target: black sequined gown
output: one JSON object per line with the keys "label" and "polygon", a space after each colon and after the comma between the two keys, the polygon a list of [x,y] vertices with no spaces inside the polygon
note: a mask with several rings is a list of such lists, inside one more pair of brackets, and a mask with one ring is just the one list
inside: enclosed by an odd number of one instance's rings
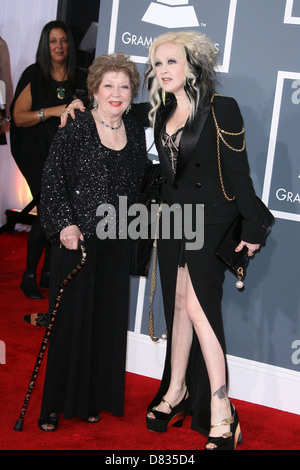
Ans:
{"label": "black sequined gown", "polygon": [[111,239],[101,240],[94,234],[99,219],[96,215],[96,209],[102,203],[112,204],[118,214],[119,196],[128,196],[128,206],[139,201],[142,177],[149,162],[147,158],[144,129],[132,116],[124,116],[128,142],[124,149],[118,152],[108,149],[101,144],[91,111],[77,114],[77,118],[56,134],[44,170],[41,199],[41,221],[48,238],[53,241],[51,270],[50,307],[52,311],[59,284],[80,260],[81,252],[64,249],[59,243],[59,233],[65,226],[77,224],[84,236],[87,254],[86,264],[65,290],[50,337],[41,415],[45,418],[51,412],[62,413],[65,418],[81,417],[86,420],[92,412],[105,410],[122,416],[124,407],[124,389],[130,270],[130,239]]}

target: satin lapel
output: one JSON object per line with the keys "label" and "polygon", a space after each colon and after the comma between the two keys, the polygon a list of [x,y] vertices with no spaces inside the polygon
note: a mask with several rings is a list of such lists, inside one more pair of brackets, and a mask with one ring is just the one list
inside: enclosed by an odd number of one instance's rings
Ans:
{"label": "satin lapel", "polygon": [[175,180],[178,180],[190,158],[197,143],[199,139],[203,129],[208,116],[211,109],[211,104],[209,103],[198,108],[194,119],[192,123],[184,128],[180,142],[179,153],[176,173]]}

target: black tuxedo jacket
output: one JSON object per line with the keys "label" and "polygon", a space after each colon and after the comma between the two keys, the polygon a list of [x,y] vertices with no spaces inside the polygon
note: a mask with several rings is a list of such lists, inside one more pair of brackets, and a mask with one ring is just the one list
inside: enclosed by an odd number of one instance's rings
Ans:
{"label": "black tuxedo jacket", "polygon": [[[243,145],[244,134],[234,135],[223,134],[226,141],[231,148],[227,147],[220,139],[221,171],[226,194],[230,197],[235,196],[234,201],[228,201],[225,197],[221,186],[217,156],[217,134],[211,108],[213,104],[219,128],[228,132],[236,134],[243,129],[243,120],[237,103],[233,98],[216,95],[212,103],[208,101],[200,104],[193,120],[190,124],[186,124],[181,137],[177,164],[176,175],[172,170],[168,157],[162,145],[162,133],[168,120],[176,108],[176,99],[170,99],[165,106],[161,106],[158,112],[154,130],[154,138],[160,161],[163,178],[161,200],[169,205],[176,203],[181,205],[188,204],[204,204],[204,224],[230,224],[240,212],[243,217],[242,239],[250,243],[261,243],[264,238],[264,232],[259,219],[259,210],[250,174],[246,148],[239,152],[232,149],[241,149]],[[134,112],[144,119],[147,112],[147,104],[134,105]],[[147,120],[143,119],[144,125],[147,125]]]}

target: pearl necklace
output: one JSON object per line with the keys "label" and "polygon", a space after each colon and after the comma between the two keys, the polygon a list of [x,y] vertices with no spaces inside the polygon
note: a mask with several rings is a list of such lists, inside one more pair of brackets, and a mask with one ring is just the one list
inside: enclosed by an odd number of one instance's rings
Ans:
{"label": "pearl necklace", "polygon": [[122,119],[119,125],[115,127],[111,126],[103,121],[100,117],[97,111],[95,110],[96,115],[101,124],[102,124],[108,128],[110,128],[112,130],[116,130],[120,129],[120,128],[122,125]]}

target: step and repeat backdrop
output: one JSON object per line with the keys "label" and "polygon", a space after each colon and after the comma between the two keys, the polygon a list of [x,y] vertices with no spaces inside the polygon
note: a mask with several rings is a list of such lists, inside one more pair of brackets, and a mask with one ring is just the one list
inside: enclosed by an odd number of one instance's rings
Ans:
{"label": "step and repeat backdrop", "polygon": [[[251,260],[243,291],[238,291],[235,286],[235,277],[228,271],[224,287],[224,321],[227,339],[227,354],[295,371],[300,371],[300,289],[299,276],[300,254],[299,246],[300,234],[300,58],[299,50],[300,38],[300,0],[101,0],[98,27],[96,55],[106,52],[126,52],[136,62],[143,81],[148,48],[155,37],[169,30],[195,30],[207,34],[215,43],[219,51],[220,93],[235,98],[239,103],[245,123],[248,154],[255,189],[275,215],[276,223],[265,247]],[[132,278],[131,307],[129,331],[142,337],[148,334],[148,317],[151,276],[147,278]],[[158,279],[154,301],[155,334],[160,336],[165,329],[162,299],[158,272]],[[153,141],[151,129],[146,129],[149,158],[158,161]],[[148,100],[146,91],[142,86],[137,101]]]}

